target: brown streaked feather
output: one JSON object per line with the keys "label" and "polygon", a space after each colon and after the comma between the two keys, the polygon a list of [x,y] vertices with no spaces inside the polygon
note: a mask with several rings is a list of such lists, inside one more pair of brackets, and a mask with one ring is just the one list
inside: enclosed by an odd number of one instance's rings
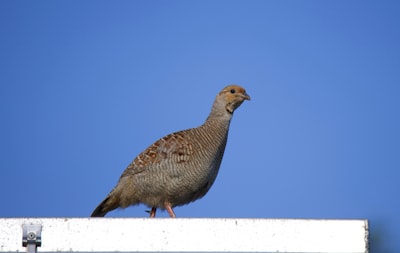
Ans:
{"label": "brown streaked feather", "polygon": [[184,130],[166,136],[160,139],[154,143],[136,157],[123,173],[121,177],[129,176],[141,173],[145,171],[158,164],[171,162],[182,163],[189,161],[194,151],[193,146],[187,139],[187,135],[184,133],[189,130]]}

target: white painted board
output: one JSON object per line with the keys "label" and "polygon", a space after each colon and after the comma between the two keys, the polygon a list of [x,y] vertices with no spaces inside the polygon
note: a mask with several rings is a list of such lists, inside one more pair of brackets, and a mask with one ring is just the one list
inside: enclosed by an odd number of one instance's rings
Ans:
{"label": "white painted board", "polygon": [[134,218],[0,218],[0,252],[26,252],[26,248],[22,246],[22,224],[42,224],[42,245],[38,248],[38,252],[197,252],[316,252],[355,253],[368,252],[368,220],[319,220],[297,219],[208,219]]}

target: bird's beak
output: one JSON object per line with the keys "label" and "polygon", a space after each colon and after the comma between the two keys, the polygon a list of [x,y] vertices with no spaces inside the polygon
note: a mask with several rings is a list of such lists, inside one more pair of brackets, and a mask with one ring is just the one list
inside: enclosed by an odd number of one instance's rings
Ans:
{"label": "bird's beak", "polygon": [[246,93],[244,93],[243,96],[244,99],[247,100],[251,100],[250,96]]}

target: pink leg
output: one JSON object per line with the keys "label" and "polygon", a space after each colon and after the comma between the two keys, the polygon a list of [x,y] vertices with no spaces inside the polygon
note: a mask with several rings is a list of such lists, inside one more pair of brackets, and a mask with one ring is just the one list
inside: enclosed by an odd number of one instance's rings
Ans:
{"label": "pink leg", "polygon": [[150,212],[150,218],[154,218],[156,216],[156,212],[157,208],[156,207],[152,207],[151,211]]}
{"label": "pink leg", "polygon": [[165,201],[164,205],[168,213],[171,218],[176,218],[175,214],[172,208],[170,203],[166,202]]}

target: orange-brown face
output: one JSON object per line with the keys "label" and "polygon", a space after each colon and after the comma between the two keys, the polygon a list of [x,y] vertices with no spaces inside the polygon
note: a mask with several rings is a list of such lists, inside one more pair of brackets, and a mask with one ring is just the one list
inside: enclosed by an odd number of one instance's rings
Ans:
{"label": "orange-brown face", "polygon": [[245,89],[240,86],[236,85],[229,85],[222,90],[219,95],[224,97],[224,98],[226,105],[225,107],[228,112],[233,113],[234,110],[239,107],[244,100],[250,100],[250,96],[246,93]]}

